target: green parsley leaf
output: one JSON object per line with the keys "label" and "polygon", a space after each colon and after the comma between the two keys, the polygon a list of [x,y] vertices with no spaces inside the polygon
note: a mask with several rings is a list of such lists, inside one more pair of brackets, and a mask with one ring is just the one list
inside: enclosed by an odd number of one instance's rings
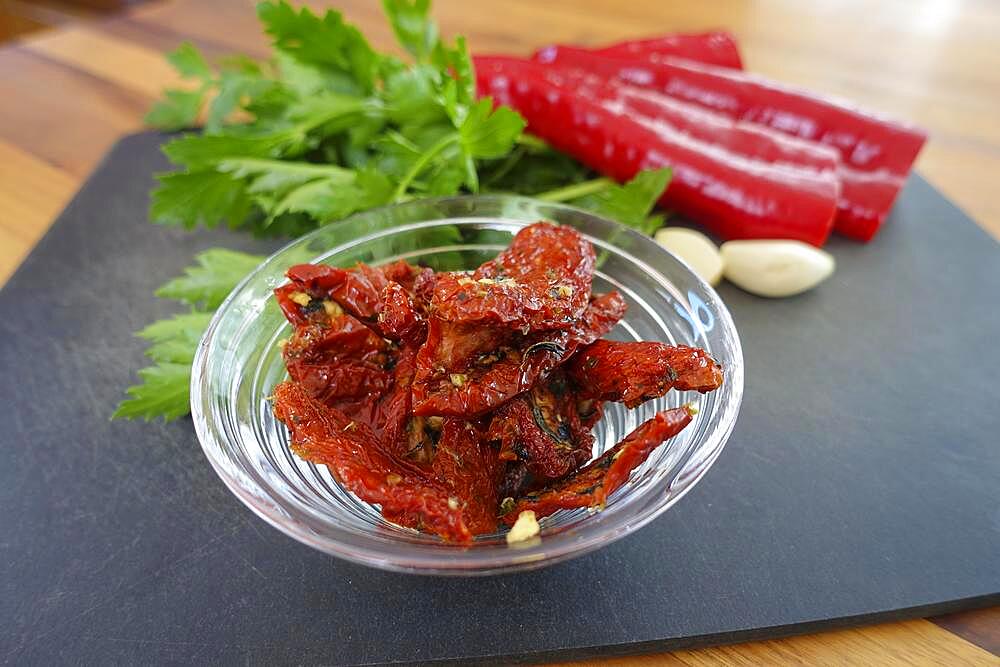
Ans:
{"label": "green parsley leaf", "polygon": [[173,131],[192,127],[196,122],[202,106],[205,94],[203,90],[186,91],[182,90],[169,89],[164,92],[164,99],[157,101],[146,115],[143,121],[148,125],[168,131]]}
{"label": "green parsley leaf", "polygon": [[212,166],[226,159],[246,157],[267,157],[276,155],[290,140],[287,132],[281,132],[270,135],[262,136],[244,136],[188,134],[170,141],[163,146],[162,150],[172,162],[192,170]]}
{"label": "green parsley leaf", "polygon": [[386,203],[393,186],[385,176],[346,169],[330,165],[247,158],[222,161],[218,169],[248,181],[247,192],[266,215],[264,226],[269,226],[278,218],[289,213],[308,213],[321,222],[334,220],[359,210]]}
{"label": "green parsley leaf", "polygon": [[141,369],[138,373],[143,382],[139,385],[130,387],[125,391],[130,397],[120,403],[112,415],[112,419],[142,419],[149,421],[162,416],[167,422],[188,414],[190,410],[189,388],[191,379],[191,364],[165,362]]}
{"label": "green parsley leaf", "polygon": [[[263,261],[263,257],[221,248],[214,248],[198,254],[195,259],[196,264],[185,269],[184,275],[167,282],[155,292],[156,296],[177,300],[192,306],[213,309],[217,308],[232,290],[237,283]],[[138,334],[156,341],[161,332],[154,324]]]}
{"label": "green parsley leaf", "polygon": [[268,212],[272,217],[294,212],[307,213],[322,224],[342,218],[355,212],[388,203],[392,193],[392,183],[383,175],[377,172],[365,170],[354,174],[350,183],[346,185],[334,179],[323,179],[307,183],[292,190],[279,200]]}
{"label": "green parsley leaf", "polygon": [[271,37],[276,48],[290,55],[300,62],[334,69],[350,76],[356,85],[356,93],[365,93],[374,90],[380,59],[360,32],[355,28],[345,23],[340,12],[329,10],[320,18],[304,7],[297,12],[291,5],[282,0],[278,2],[261,2],[257,7],[258,16]]}
{"label": "green parsley leaf", "polygon": [[669,167],[642,171],[624,185],[610,187],[594,194],[569,201],[574,205],[591,210],[598,214],[647,233],[657,221],[648,222],[648,216],[669,183],[672,173]]}
{"label": "green parsley leaf", "polygon": [[250,211],[252,204],[241,181],[228,174],[210,168],[189,172],[176,172],[157,175],[158,185],[151,194],[150,218],[156,223],[182,226],[191,230],[200,224],[210,228],[217,226],[220,221],[227,221],[230,226],[242,224]]}
{"label": "green parsley leaf", "polygon": [[240,158],[232,158],[221,161],[218,165],[218,169],[241,179],[249,179],[248,194],[285,194],[292,188],[311,181],[322,179],[334,181],[343,186],[347,186],[353,181],[355,173],[351,170],[332,165],[285,161],[272,159]]}
{"label": "green parsley leaf", "polygon": [[383,9],[389,20],[396,38],[403,47],[420,62],[427,60],[438,41],[438,32],[437,27],[429,18],[430,0],[414,0],[410,2],[406,0],[382,0]]}
{"label": "green parsley leaf", "polygon": [[212,70],[199,50],[191,42],[183,42],[177,49],[167,55],[167,60],[178,72],[183,78],[194,78],[209,82],[213,77]]}
{"label": "green parsley leaf", "polygon": [[474,160],[478,158],[496,158],[508,154],[526,125],[524,119],[514,111],[506,107],[493,108],[492,98],[484,98],[470,108],[459,129],[459,134],[463,151],[462,164],[465,175],[462,182],[473,192],[477,192],[479,188],[478,174]]}
{"label": "green parsley leaf", "polygon": [[392,73],[386,78],[384,90],[387,109],[387,118],[400,125],[424,125],[442,121],[447,119],[443,102],[437,93],[441,86],[442,72],[430,65],[418,65]]}
{"label": "green parsley leaf", "polygon": [[209,111],[206,119],[205,128],[207,132],[214,133],[219,131],[228,117],[235,111],[243,107],[245,101],[269,91],[273,84],[254,75],[242,72],[224,72],[219,80],[217,93],[209,107]]}
{"label": "green parsley leaf", "polygon": [[144,353],[157,363],[192,363],[196,349],[202,334],[207,327],[212,317],[212,312],[191,312],[155,322],[136,334],[137,336],[152,341],[150,346]]}
{"label": "green parsley leaf", "polygon": [[[433,60],[436,66],[442,71],[452,75],[448,82],[452,87],[453,104],[457,107],[449,110],[453,112],[461,108],[467,108],[476,98],[476,83],[474,69],[466,40],[462,35],[456,38],[456,44],[454,48],[447,48],[443,42],[439,42],[435,50]],[[452,114],[457,126],[461,124],[462,118]]]}
{"label": "green parsley leaf", "polygon": [[478,101],[470,110],[460,128],[460,133],[463,147],[474,158],[495,158],[504,156],[510,151],[526,125],[525,120],[516,112],[508,107],[499,107],[494,110],[492,98],[485,98]]}
{"label": "green parsley leaf", "polygon": [[[180,339],[197,341],[203,331],[209,323],[212,315],[207,312],[194,311],[179,314],[154,322],[135,334],[141,338],[154,342],[161,342]],[[230,287],[230,292],[234,285],[239,281],[234,281]],[[195,267],[189,267],[188,271]]]}
{"label": "green parsley leaf", "polygon": [[[213,315],[210,310],[179,314],[152,323],[136,335],[151,342],[145,353],[155,362],[152,366],[142,369],[138,373],[143,382],[126,390],[130,397],[120,403],[111,418],[143,419],[148,420],[158,417],[170,420],[189,413],[189,391],[191,367],[198,344]],[[157,290],[157,295],[214,310],[245,276],[262,261],[263,257],[215,247],[196,256],[196,265],[186,268],[183,276],[173,279]]]}

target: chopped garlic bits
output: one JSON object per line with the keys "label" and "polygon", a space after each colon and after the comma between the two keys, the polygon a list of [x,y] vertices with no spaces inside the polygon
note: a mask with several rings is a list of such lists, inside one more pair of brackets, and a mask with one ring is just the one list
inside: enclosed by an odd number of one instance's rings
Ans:
{"label": "chopped garlic bits", "polygon": [[536,536],[540,533],[540,527],[533,510],[525,510],[520,513],[516,521],[506,536],[507,543],[512,544],[524,541]]}

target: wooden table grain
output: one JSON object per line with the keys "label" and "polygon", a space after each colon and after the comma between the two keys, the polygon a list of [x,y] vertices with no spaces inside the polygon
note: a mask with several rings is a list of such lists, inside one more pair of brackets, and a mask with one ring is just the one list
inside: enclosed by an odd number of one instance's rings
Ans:
{"label": "wooden table grain", "polygon": [[[874,4],[860,0],[792,0],[672,2],[657,0],[503,0],[436,0],[435,14],[445,34],[466,34],[477,52],[525,53],[549,41],[596,43],[666,31],[724,27],[738,35],[749,70],[852,100],[916,122],[929,129],[931,138],[916,168],[990,232],[1000,238],[1000,108],[1000,4],[994,0],[896,0]],[[44,33],[0,50],[0,277],[5,282],[116,138],[142,128],[141,118],[160,88],[176,80],[161,54],[187,38],[214,56],[236,51],[262,56],[267,49],[248,0],[176,0],[139,7],[111,20],[76,25]],[[994,609],[774,640],[605,661],[612,665],[979,664],[1000,664],[1000,609]],[[374,0],[346,0],[313,5],[338,5],[379,47],[391,44],[391,35]]]}

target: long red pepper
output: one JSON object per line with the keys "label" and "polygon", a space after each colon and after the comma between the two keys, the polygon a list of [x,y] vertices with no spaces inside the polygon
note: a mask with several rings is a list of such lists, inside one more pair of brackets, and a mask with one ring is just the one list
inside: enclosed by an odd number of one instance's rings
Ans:
{"label": "long red pepper", "polygon": [[840,185],[830,172],[789,166],[731,152],[715,143],[704,141],[664,121],[653,121],[625,108],[611,87],[584,87],[539,64],[513,58],[477,57],[475,61],[479,92],[518,110],[526,118],[530,130],[561,150],[617,180],[627,180],[643,169],[670,166],[675,172],[662,202],[725,238],[792,238],[819,246],[825,242],[831,229]]}
{"label": "long red pepper", "polygon": [[872,238],[887,216],[893,202],[926,138],[926,134],[914,126],[858,109],[843,101],[818,96],[741,72],[665,57],[655,63],[592,53],[582,49],[561,46],[542,49],[534,58],[539,62],[561,67],[578,68],[603,77],[620,79],[641,87],[646,87],[738,119],[764,125],[786,134],[830,145],[840,152],[843,164],[840,176],[844,184],[844,193],[839,204],[837,231],[866,242]]}
{"label": "long red pepper", "polygon": [[646,39],[625,41],[600,48],[591,50],[595,53],[611,56],[624,57],[655,62],[664,57],[678,57],[721,67],[736,69],[743,69],[741,58],[735,39],[730,33],[722,31],[710,31],[702,33],[676,33]]}
{"label": "long red pepper", "polygon": [[832,147],[788,136],[761,125],[732,119],[728,117],[656,92],[613,80],[604,79],[576,69],[560,68],[556,76],[563,85],[579,88],[582,94],[599,97],[614,108],[620,107],[647,125],[658,128],[662,122],[696,140],[737,155],[774,164],[806,169],[825,174],[832,183],[837,180],[836,172],[840,161],[838,152]]}

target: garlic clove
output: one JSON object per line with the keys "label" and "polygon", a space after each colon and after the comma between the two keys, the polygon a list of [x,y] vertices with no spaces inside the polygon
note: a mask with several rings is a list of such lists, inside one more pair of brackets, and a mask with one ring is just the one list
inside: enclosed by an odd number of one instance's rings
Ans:
{"label": "garlic clove", "polygon": [[667,227],[656,232],[654,239],[661,245],[682,259],[704,280],[712,285],[717,285],[723,274],[723,260],[716,245],[705,235],[695,230],[679,227]]}
{"label": "garlic clove", "polygon": [[785,297],[801,293],[813,288],[833,274],[836,260],[829,253],[799,241],[785,240],[737,240],[724,243],[720,249],[726,279],[748,292],[765,297]]}
{"label": "garlic clove", "polygon": [[526,541],[536,536],[540,533],[540,526],[533,510],[523,510],[518,516],[515,522],[506,535],[506,540],[508,544],[512,544]]}

